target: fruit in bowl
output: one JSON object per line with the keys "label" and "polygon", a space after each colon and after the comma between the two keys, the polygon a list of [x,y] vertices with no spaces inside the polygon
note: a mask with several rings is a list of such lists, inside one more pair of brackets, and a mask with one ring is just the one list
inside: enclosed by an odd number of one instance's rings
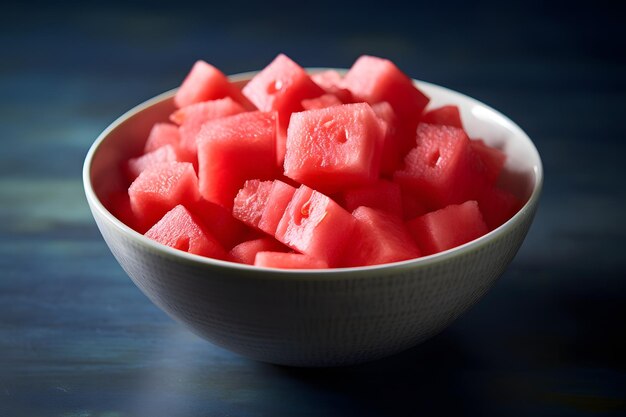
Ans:
{"label": "fruit in bowl", "polygon": [[96,140],[86,159],[83,173],[87,198],[97,223],[112,252],[136,284],[155,304],[212,342],[260,361],[301,366],[328,366],[362,362],[401,351],[438,332],[480,298],[510,262],[522,242],[536,210],[542,182],[541,160],[532,142],[518,126],[494,110],[470,98],[438,86],[408,79],[390,60],[362,56],[349,70],[305,70],[282,54],[262,71],[228,78],[207,63],[197,63],[179,89],[157,97],[123,115]]}

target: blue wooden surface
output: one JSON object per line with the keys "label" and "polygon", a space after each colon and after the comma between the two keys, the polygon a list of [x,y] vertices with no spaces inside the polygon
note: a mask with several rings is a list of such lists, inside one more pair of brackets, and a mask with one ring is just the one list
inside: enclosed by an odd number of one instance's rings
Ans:
{"label": "blue wooden surface", "polygon": [[[275,6],[255,2],[220,5],[160,2],[87,6],[80,2],[58,4],[37,2],[3,5],[0,15],[0,376],[0,416],[177,416],[460,415],[624,415],[626,411],[626,230],[625,213],[626,97],[626,34],[623,10],[611,3],[597,2],[585,6],[498,2],[370,8],[316,3],[296,20],[293,3]],[[324,370],[289,369],[253,362],[212,346],[173,322],[147,300],[123,273],[101,239],[84,200],[80,176],[83,157],[99,132],[129,107],[178,84],[194,60],[203,58],[230,73],[259,69],[280,52],[286,53],[305,66],[347,67],[363,52],[390,58],[413,77],[449,86],[486,102],[516,120],[534,139],[545,161],[546,181],[542,203],[533,228],[514,262],[485,299],[441,334],[414,349],[388,359],[356,367]]]}

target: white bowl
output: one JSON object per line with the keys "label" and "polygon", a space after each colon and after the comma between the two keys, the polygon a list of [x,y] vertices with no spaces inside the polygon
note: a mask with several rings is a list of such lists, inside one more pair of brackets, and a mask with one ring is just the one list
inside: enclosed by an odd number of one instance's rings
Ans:
{"label": "white bowl", "polygon": [[[298,366],[332,366],[353,364],[387,356],[412,347],[441,331],[481,298],[510,263],[525,238],[537,207],[543,180],[542,165],[538,152],[529,137],[513,122],[495,110],[469,97],[442,87],[415,80],[416,85],[431,98],[431,107],[447,104],[458,104],[468,133],[502,149],[508,156],[503,183],[527,201],[521,210],[506,223],[483,237],[451,250],[418,259],[370,267],[303,271],[260,268],[205,258],[176,250],[152,241],[123,224],[103,204],[103,197],[124,183],[118,167],[128,156],[139,153],[154,122],[165,121],[174,108],[172,98],[176,91],[166,92],[130,110],[110,125],[97,139],[87,154],[83,171],[83,181],[88,202],[97,224],[112,253],[134,282],[152,302],[196,333],[215,344],[253,359],[278,364]],[[230,77],[241,84],[250,79],[254,72]]]}

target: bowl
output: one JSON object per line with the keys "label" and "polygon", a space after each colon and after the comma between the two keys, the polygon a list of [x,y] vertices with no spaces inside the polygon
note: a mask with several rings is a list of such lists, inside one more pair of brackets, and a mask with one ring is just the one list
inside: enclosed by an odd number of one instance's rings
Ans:
{"label": "bowl", "polygon": [[[118,167],[123,160],[140,152],[153,123],[166,120],[174,108],[173,99],[176,90],[166,92],[132,109],[113,122],[96,140],[87,154],[83,170],[83,180],[87,200],[101,234],[114,256],[139,289],[156,305],[173,318],[212,343],[252,359],[277,364],[295,366],[336,366],[354,364],[388,356],[410,348],[440,332],[480,299],[504,271],[519,249],[533,220],[542,187],[543,175],[540,157],[533,143],[520,127],[499,112],[476,100],[443,87],[416,80],[414,84],[431,98],[431,107],[447,104],[457,104],[470,137],[479,137],[504,151],[508,156],[502,183],[526,201],[521,210],[503,225],[478,239],[447,251],[418,259],[376,266],[325,270],[282,270],[249,266],[206,258],[173,249],[155,242],[136,232],[114,217],[104,204],[107,195],[122,186],[123,180]],[[255,74],[247,73],[230,77],[232,81],[242,85]]]}

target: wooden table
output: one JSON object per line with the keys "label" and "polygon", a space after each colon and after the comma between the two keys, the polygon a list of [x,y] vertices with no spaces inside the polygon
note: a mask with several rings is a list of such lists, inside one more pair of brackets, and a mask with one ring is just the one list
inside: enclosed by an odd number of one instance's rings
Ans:
{"label": "wooden table", "polygon": [[[315,6],[295,21],[289,8],[274,8],[250,2],[208,6],[158,2],[127,6],[121,1],[93,8],[77,2],[64,9],[47,2],[4,6],[0,18],[0,361],[0,417],[39,416],[261,416],[416,415],[430,412],[440,415],[623,415],[626,411],[626,186],[626,120],[626,39],[622,11],[599,6],[533,9],[527,2],[417,6],[402,10]],[[99,132],[129,107],[178,84],[196,58],[203,58],[230,73],[259,69],[283,51],[305,66],[348,67],[360,53],[387,56],[412,76],[456,89],[486,102],[516,120],[536,142],[545,163],[546,181],[539,213],[523,247],[500,281],[479,304],[434,339],[395,357],[355,367],[317,370],[284,368],[250,361],[205,342],[168,318],[147,300],[125,275],[105,245],[88,210],[82,190],[81,167],[85,153]]]}

